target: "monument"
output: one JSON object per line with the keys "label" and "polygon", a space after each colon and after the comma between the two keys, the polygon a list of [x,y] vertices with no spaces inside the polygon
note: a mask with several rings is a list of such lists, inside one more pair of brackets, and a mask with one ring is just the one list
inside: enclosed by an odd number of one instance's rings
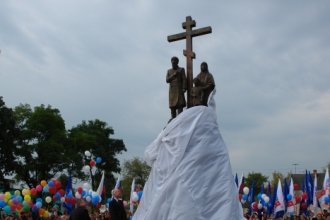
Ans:
{"label": "monument", "polygon": [[[187,38],[187,49],[183,51],[187,59],[187,83],[188,109],[182,112],[163,129],[158,136],[145,150],[145,159],[148,165],[152,167],[149,177],[145,185],[140,203],[132,219],[135,220],[244,220],[242,207],[238,198],[238,191],[233,176],[227,148],[221,136],[217,122],[215,98],[216,89],[213,81],[213,85],[206,63],[202,63],[201,72],[196,78],[195,85],[196,89],[192,89],[192,58],[196,57],[192,50],[192,37],[212,32],[210,27],[192,31],[191,27],[195,27],[195,23],[189,15],[183,25],[187,32],[167,37],[171,41]],[[205,90],[211,91],[205,105],[200,105],[197,101],[205,100]],[[191,99],[196,97],[200,100]],[[169,74],[174,76],[174,72]],[[192,107],[195,102],[196,106]]]}

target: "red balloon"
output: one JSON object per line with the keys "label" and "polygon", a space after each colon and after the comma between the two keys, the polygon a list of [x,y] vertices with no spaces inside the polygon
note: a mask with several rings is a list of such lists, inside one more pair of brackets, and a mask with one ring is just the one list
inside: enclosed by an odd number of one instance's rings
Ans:
{"label": "red balloon", "polygon": [[90,166],[93,167],[95,165],[95,161],[93,160],[90,161]]}
{"label": "red balloon", "polygon": [[49,193],[54,194],[56,193],[56,188],[54,187],[49,186],[48,191],[49,189]]}
{"label": "red balloon", "polygon": [[71,199],[69,197],[65,197],[65,202],[67,203],[71,203]]}
{"label": "red balloon", "polygon": [[72,205],[75,205],[76,203],[76,198],[72,198],[71,201]]}
{"label": "red balloon", "polygon": [[304,211],[307,207],[307,204],[306,203],[302,203],[301,206],[301,207]]}
{"label": "red balloon", "polygon": [[239,200],[240,202],[242,198],[242,194],[239,194]]}
{"label": "red balloon", "polygon": [[78,187],[77,190],[79,194],[81,194],[83,190],[82,187]]}
{"label": "red balloon", "polygon": [[308,197],[308,195],[305,191],[302,195],[303,200],[304,199],[307,199]]}
{"label": "red balloon", "polygon": [[296,203],[300,203],[301,199],[299,196],[295,196]]}
{"label": "red balloon", "polygon": [[255,211],[258,211],[258,205],[255,201],[253,204],[252,202],[252,206]]}
{"label": "red balloon", "polygon": [[63,189],[59,189],[61,190],[58,190],[59,194],[63,197],[65,195],[65,191]]}
{"label": "red balloon", "polygon": [[61,186],[61,182],[60,181],[56,181],[55,184],[55,185],[58,190]]}
{"label": "red balloon", "polygon": [[34,188],[33,187],[30,191],[32,196],[35,196],[37,192],[38,191]]}
{"label": "red balloon", "polygon": [[95,207],[97,208],[97,209],[101,207],[101,204],[99,203],[97,203]]}
{"label": "red balloon", "polygon": [[299,186],[296,182],[294,185],[293,183],[294,189],[294,190],[298,190],[299,188]]}
{"label": "red balloon", "polygon": [[55,201],[57,200],[57,199],[55,195],[51,198]]}
{"label": "red balloon", "polygon": [[139,192],[140,190],[140,188],[136,188],[135,192]]}

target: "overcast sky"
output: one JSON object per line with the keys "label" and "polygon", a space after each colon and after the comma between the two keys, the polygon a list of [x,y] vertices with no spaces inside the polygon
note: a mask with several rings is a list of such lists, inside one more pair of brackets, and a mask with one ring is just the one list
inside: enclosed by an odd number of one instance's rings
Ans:
{"label": "overcast sky", "polygon": [[186,68],[186,60],[183,54],[186,41],[168,42],[166,36],[183,32],[182,23],[189,14],[196,22],[196,28],[212,26],[212,34],[201,36],[193,39],[193,51],[197,54],[194,63],[194,75],[199,74],[201,62],[206,61],[215,79],[217,92],[216,97],[218,122],[221,133],[229,151],[233,174],[257,172],[270,176],[275,170],[285,174],[291,171],[299,173],[316,168],[319,172],[330,162],[330,40],[330,1],[195,1],[185,0],[151,1],[78,0],[0,1],[0,94],[8,107],[13,108],[21,103],[34,107],[43,104],[59,109],[68,129],[86,120],[99,119],[108,123],[115,131],[113,138],[123,139],[128,151],[119,156],[121,162],[137,156],[143,157],[144,150],[157,136],[170,118],[170,110],[168,106],[168,85],[165,80],[167,69],[171,68],[170,57],[177,56],[180,60],[179,65]]}

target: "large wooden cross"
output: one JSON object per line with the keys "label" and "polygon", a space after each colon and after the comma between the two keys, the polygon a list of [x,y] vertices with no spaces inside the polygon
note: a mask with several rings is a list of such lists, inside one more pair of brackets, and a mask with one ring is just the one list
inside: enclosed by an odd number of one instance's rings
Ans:
{"label": "large wooden cross", "polygon": [[167,37],[168,42],[172,42],[180,40],[186,39],[186,50],[183,50],[183,53],[185,57],[186,55],[187,69],[186,67],[187,73],[187,106],[188,108],[192,107],[192,98],[190,94],[191,89],[193,85],[193,61],[196,57],[196,56],[192,49],[192,38],[198,36],[207,34],[212,33],[212,29],[210,26],[194,30],[191,28],[196,27],[196,23],[195,20],[192,20],[191,16],[187,16],[186,21],[182,23],[182,28],[187,30],[185,31],[187,32],[178,33],[180,34],[171,35]]}

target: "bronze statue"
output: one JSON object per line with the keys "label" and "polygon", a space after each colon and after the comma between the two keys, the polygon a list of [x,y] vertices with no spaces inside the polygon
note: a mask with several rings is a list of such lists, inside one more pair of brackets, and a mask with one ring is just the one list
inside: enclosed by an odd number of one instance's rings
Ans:
{"label": "bronze statue", "polygon": [[184,107],[186,106],[186,102],[184,94],[186,91],[187,87],[187,83],[186,78],[185,69],[178,66],[179,60],[177,57],[172,57],[171,60],[172,65],[172,69],[167,70],[166,82],[169,83],[169,108],[171,109],[171,113],[172,119],[182,112]]}
{"label": "bronze statue", "polygon": [[201,83],[199,79],[194,77],[193,82],[195,86],[191,89],[192,105],[192,106],[196,106],[203,105],[204,93],[202,86],[201,88]]}
{"label": "bronze statue", "polygon": [[215,86],[214,78],[213,77],[211,73],[209,73],[208,68],[208,66],[206,62],[202,62],[201,65],[201,72],[195,77],[199,79],[201,83],[201,85],[202,89],[203,87],[204,93],[203,105],[207,106],[208,98],[210,94],[213,90]]}

